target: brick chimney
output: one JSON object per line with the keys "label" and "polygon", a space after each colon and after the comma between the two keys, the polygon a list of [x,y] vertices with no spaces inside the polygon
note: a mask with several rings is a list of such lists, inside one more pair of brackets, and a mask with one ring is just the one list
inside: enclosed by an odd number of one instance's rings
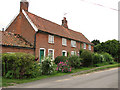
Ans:
{"label": "brick chimney", "polygon": [[26,0],[21,0],[20,3],[20,12],[22,12],[22,9],[26,11],[28,11],[29,2]]}
{"label": "brick chimney", "polygon": [[68,28],[66,17],[64,17],[62,21],[62,25],[63,27]]}

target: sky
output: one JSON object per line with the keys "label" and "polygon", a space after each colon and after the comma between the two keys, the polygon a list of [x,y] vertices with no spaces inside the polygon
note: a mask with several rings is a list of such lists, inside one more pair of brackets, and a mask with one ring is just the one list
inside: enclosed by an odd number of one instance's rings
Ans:
{"label": "sky", "polygon": [[[29,1],[29,12],[33,13],[39,16],[56,23],[60,25],[62,24],[62,21],[61,21],[65,16],[68,22],[68,27],[73,30],[83,33],[89,41],[91,41],[95,39],[100,40],[100,42],[105,42],[105,41],[114,39],[118,40],[118,3],[120,0],[26,0]],[[2,30],[2,28],[6,28],[14,17],[17,15],[18,15],[20,8],[20,1],[22,0],[1,0],[0,3],[0,30]]]}

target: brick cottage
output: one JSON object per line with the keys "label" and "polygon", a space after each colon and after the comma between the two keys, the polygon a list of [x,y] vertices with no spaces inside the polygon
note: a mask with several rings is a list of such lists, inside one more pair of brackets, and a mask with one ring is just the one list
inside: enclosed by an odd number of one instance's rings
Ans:
{"label": "brick cottage", "polygon": [[19,13],[8,26],[6,29],[6,31],[1,31],[3,39],[2,37],[2,41],[4,41],[1,43],[2,47],[2,53],[9,52],[24,52],[33,54],[37,58],[41,61],[42,58],[50,55],[53,60],[55,57],[64,55],[65,56],[70,55],[79,54],[79,51],[81,48],[92,51],[93,53],[94,47],[93,45],[82,33],[74,31],[68,28],[67,21],[65,17],[64,17],[62,21],[62,25],[59,25],[55,23],[40,17],[36,15],[29,12],[28,11],[29,2],[28,2],[25,0],[21,0],[20,5],[20,11]]}

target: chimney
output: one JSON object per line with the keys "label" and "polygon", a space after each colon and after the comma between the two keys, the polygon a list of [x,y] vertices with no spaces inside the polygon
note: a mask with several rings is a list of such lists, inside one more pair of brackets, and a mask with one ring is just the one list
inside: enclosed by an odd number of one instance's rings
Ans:
{"label": "chimney", "polygon": [[22,12],[22,9],[26,11],[28,11],[29,2],[26,0],[21,0],[20,3],[20,12]]}
{"label": "chimney", "polygon": [[64,17],[62,21],[62,25],[63,27],[68,28],[66,17]]}

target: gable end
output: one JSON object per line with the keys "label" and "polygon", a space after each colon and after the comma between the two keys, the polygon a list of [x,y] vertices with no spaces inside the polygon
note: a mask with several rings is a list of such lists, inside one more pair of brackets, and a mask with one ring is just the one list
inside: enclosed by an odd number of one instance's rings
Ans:
{"label": "gable end", "polygon": [[31,25],[35,31],[38,31],[38,28],[36,26],[31,20],[24,10],[22,10],[22,12],[25,16],[28,21]]}

